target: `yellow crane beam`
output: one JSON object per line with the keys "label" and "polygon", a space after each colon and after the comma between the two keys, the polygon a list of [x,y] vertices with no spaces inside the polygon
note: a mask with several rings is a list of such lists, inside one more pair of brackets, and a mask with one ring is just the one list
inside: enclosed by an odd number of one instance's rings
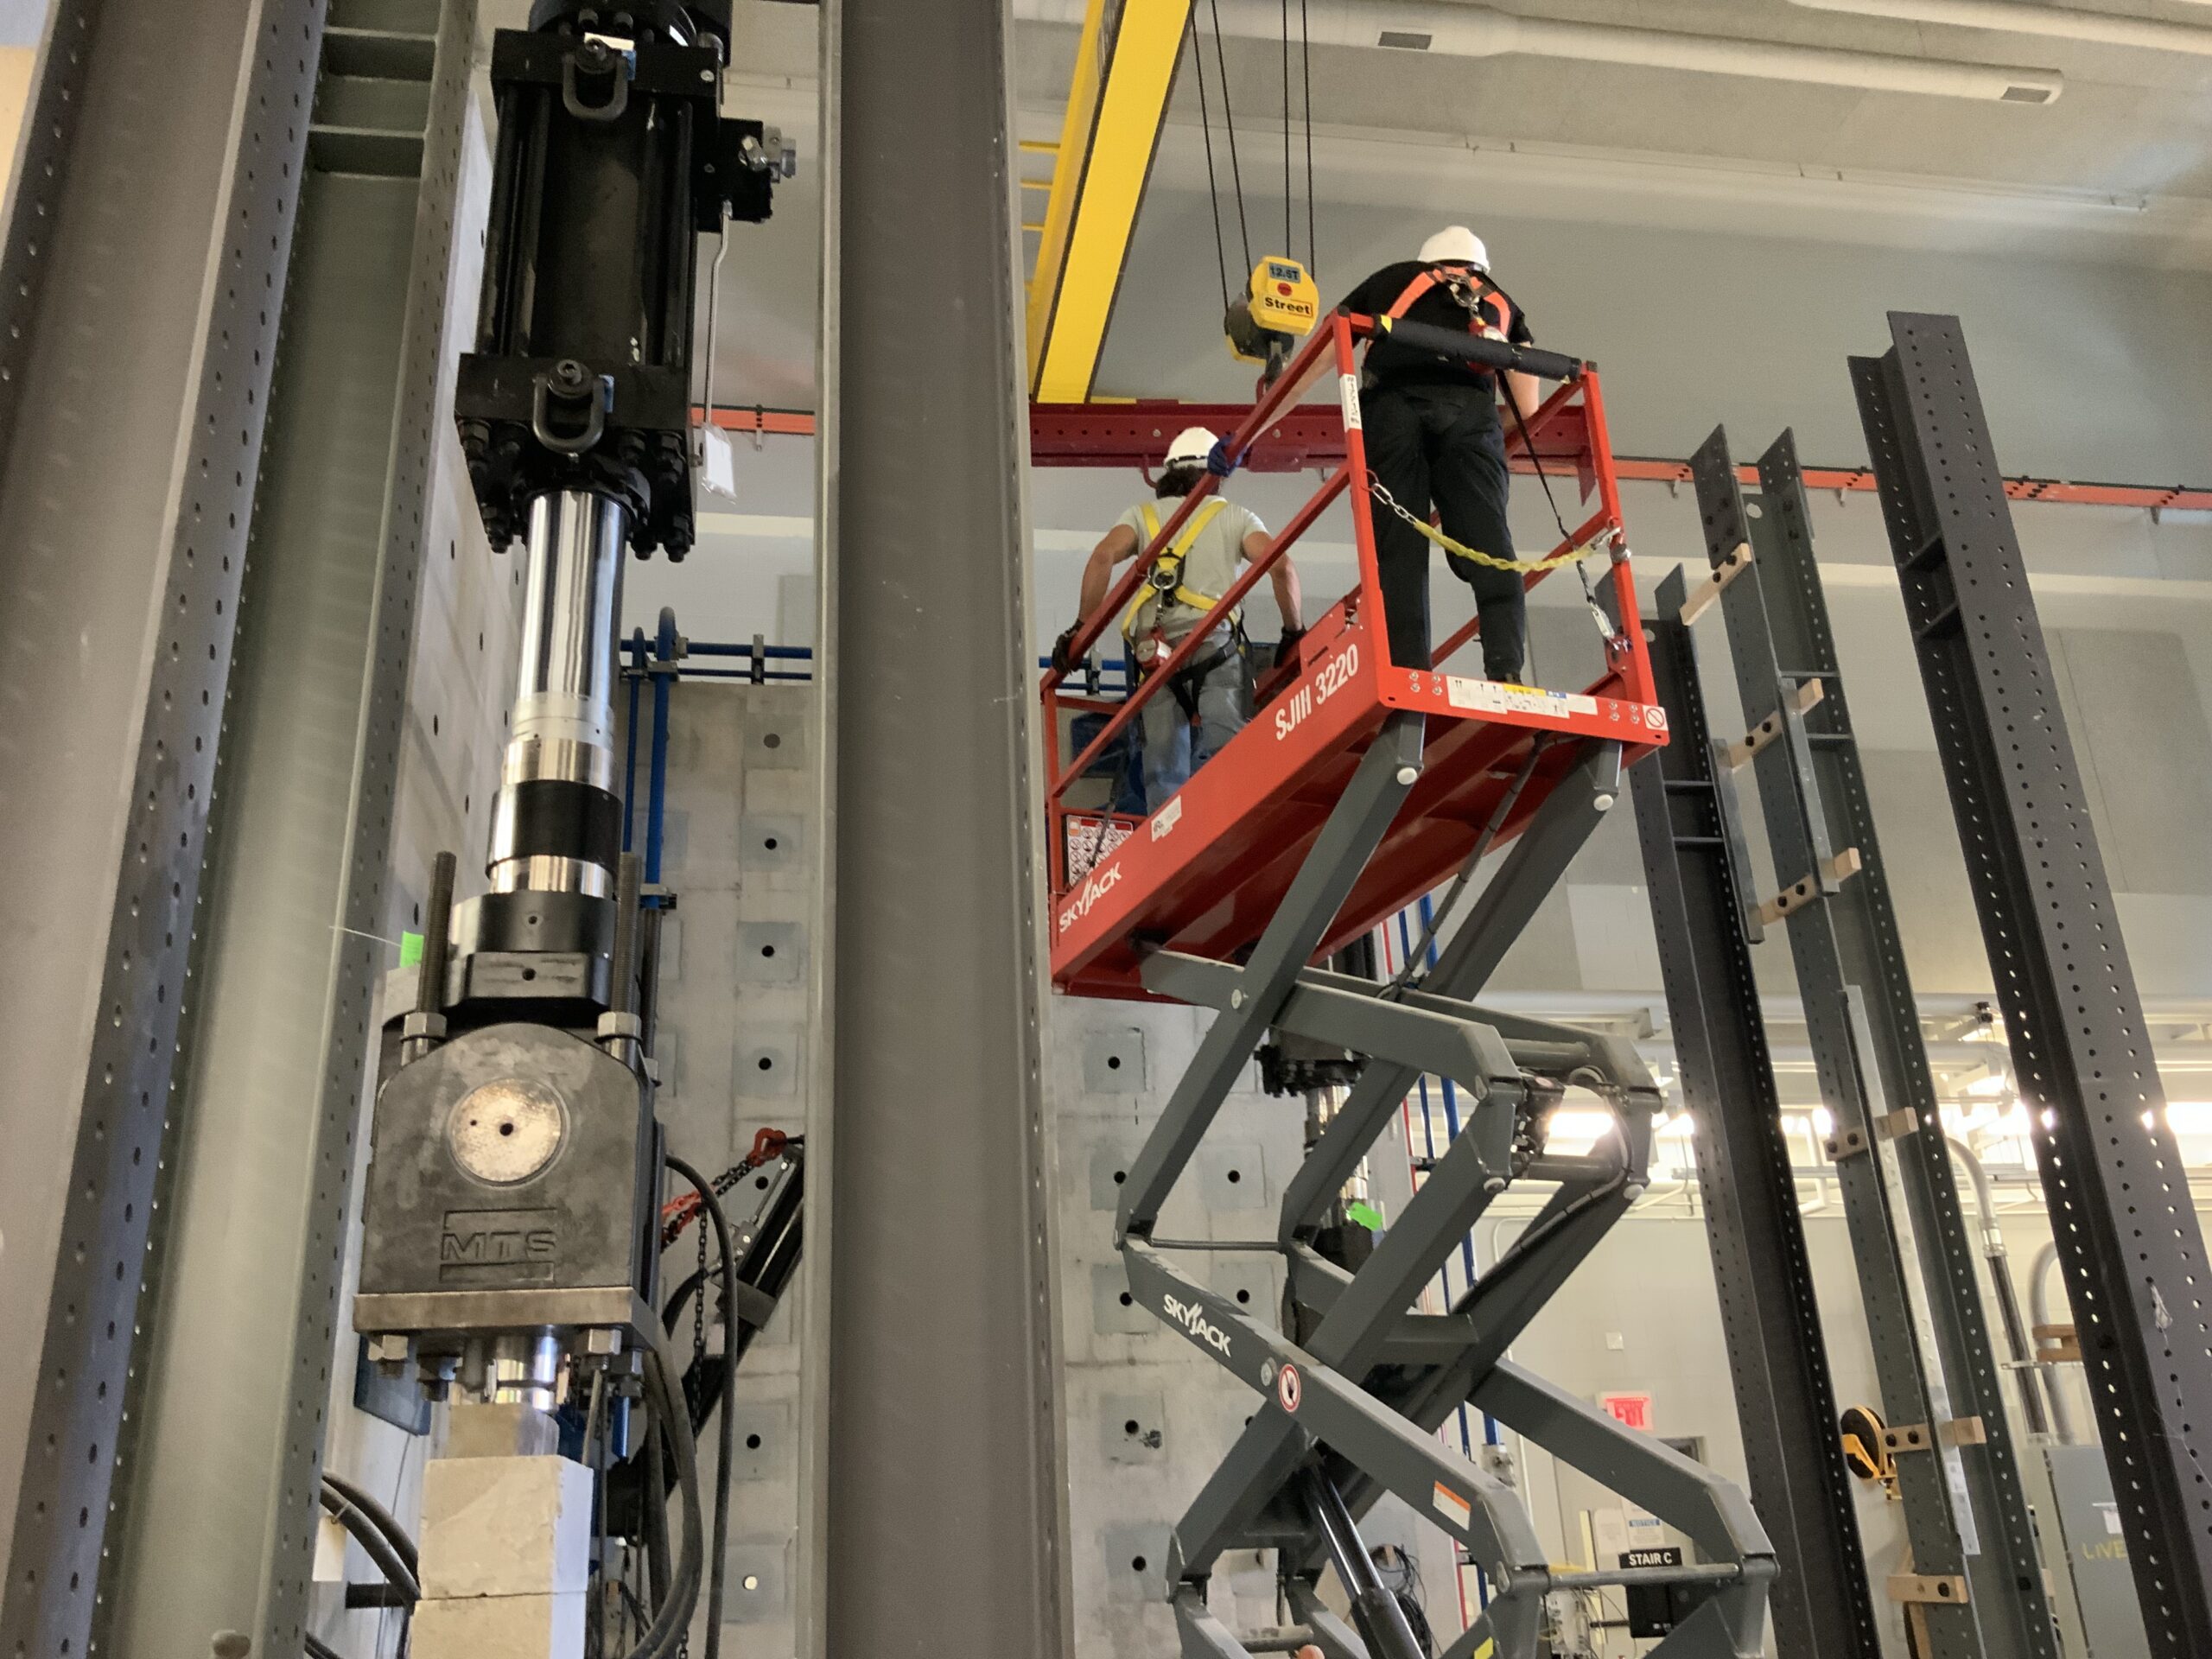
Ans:
{"label": "yellow crane beam", "polygon": [[1038,402],[1075,403],[1088,401],[1188,26],[1191,0],[1089,0],[1027,298],[1027,329],[1031,397]]}

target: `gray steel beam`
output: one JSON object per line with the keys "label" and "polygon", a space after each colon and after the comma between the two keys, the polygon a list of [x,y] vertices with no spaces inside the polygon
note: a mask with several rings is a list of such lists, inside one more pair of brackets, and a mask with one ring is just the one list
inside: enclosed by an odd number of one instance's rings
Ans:
{"label": "gray steel beam", "polygon": [[[1793,958],[1806,988],[1806,1015],[1822,1099],[1834,1116],[1832,1154],[1872,1353],[1881,1412],[1891,1426],[1919,1426],[1927,1449],[1898,1455],[1897,1484],[1916,1573],[1948,1578],[1963,1576],[1980,1563],[1976,1519],[1958,1473],[1960,1450],[1938,1436],[1952,1419],[1930,1324],[1923,1319],[1922,1263],[1908,1241],[1916,1236],[1886,1178],[1878,1077],[1851,1040],[1847,1020],[1840,1014],[1846,986],[1827,904],[1842,884],[1829,872],[1825,811],[1812,802],[1802,719],[1770,673],[1763,693],[1752,698],[1759,719],[1773,712],[1781,733],[1760,750],[1761,797],[1778,880],[1812,896],[1787,916]],[[2018,1651],[2009,1643],[1989,1647],[1978,1598],[1927,1607],[1924,1628],[1933,1659],[1974,1659]],[[1699,453],[1706,486],[1700,493],[1709,558],[1717,569],[1745,542],[1747,534],[1729,506],[1714,499],[1711,444]],[[1756,579],[1757,563],[1738,575],[1727,592]]]}
{"label": "gray steel beam", "polygon": [[[1053,1166],[1040,1079],[1043,939],[1034,813],[1035,711],[1026,588],[1025,434],[1005,0],[945,0],[921,27],[911,9],[829,3],[821,8],[833,168],[827,208],[823,404],[825,733],[830,842],[828,1103],[810,1128],[829,1204],[810,1217],[804,1359],[810,1369],[802,1551],[804,1648],[843,1659],[913,1650],[1054,1656],[1071,1646],[1052,1234]],[[900,303],[887,306],[874,276],[882,248],[899,249]],[[859,260],[847,283],[837,249]]]}
{"label": "gray steel beam", "polygon": [[1833,1385],[1750,950],[1742,925],[1746,900],[1730,823],[1733,785],[1716,763],[1691,631],[1679,620],[1687,588],[1680,568],[1661,582],[1647,630],[1657,695],[1668,715],[1670,745],[1630,774],[1684,1103],[1697,1127],[1693,1146],[1751,1497],[1775,1542],[1778,1570],[1770,1601],[1779,1652],[1787,1659],[1878,1659],[1881,1652],[1849,1475],[1842,1458]]}
{"label": "gray steel beam", "polygon": [[0,1605],[0,1653],[84,1654],[91,1637],[128,1375],[136,1354],[148,1228],[171,1115],[172,1064],[180,1014],[198,991],[187,972],[252,502],[322,22],[321,0],[63,0],[50,24],[1,261],[9,310],[0,357],[0,930],[14,944],[0,961],[0,1001],[17,1036],[0,1102],[0,1522],[7,1540]]}
{"label": "gray steel beam", "polygon": [[[1987,1652],[2055,1659],[2058,1647],[1975,1268],[1976,1251],[1962,1213],[1812,543],[1809,513],[1790,435],[1785,431],[1759,461],[1762,491],[1747,498],[1740,490],[1723,430],[1715,429],[1692,462],[1710,556],[1717,562],[1747,542],[1756,556],[1720,597],[1745,721],[1754,730],[1773,719],[1780,734],[1752,759],[1777,862],[1786,882],[1851,849],[1858,868],[1786,920],[1822,1092],[1845,1128],[1844,1103],[1860,1094],[1911,1114],[1912,1133],[1878,1136],[1867,1145],[1895,1181],[1883,1184],[1888,1210],[1902,1197],[1911,1249],[1908,1255],[1936,1413],[1978,1426],[1963,1443],[1900,1458],[1945,1460],[1967,1495],[1978,1548],[1967,1560],[1975,1611]],[[1798,705],[1816,680],[1819,701]],[[1931,1558],[1916,1536],[1915,1561]],[[1877,1343],[1895,1338],[1876,1323]]]}
{"label": "gray steel beam", "polygon": [[2202,1287],[2211,1268],[2175,1141],[2163,1120],[2164,1092],[1963,335],[1956,318],[1891,313],[1891,350],[1880,359],[1853,358],[1851,371],[2019,1088],[2053,1213],[2068,1218],[2056,1236],[2153,1659],[2197,1659],[2212,1650],[2212,1529],[2204,1523],[2206,1468],[2212,1461],[2212,1325]]}
{"label": "gray steel beam", "polygon": [[[439,523],[434,461],[453,446],[442,413],[459,339],[448,341],[449,288],[469,294],[476,238],[454,234],[474,3],[359,0],[327,31],[286,300],[283,348],[271,392],[210,832],[211,850],[156,1245],[144,1354],[130,1392],[120,1535],[103,1589],[104,1649],[149,1656],[172,1646],[178,1632],[238,1631],[260,1652],[298,1653],[309,1605],[316,1497],[373,998],[387,937],[411,920],[388,867],[420,569]],[[373,85],[346,72],[366,29],[386,51]],[[219,1389],[207,1386],[215,1355],[231,1356]]]}

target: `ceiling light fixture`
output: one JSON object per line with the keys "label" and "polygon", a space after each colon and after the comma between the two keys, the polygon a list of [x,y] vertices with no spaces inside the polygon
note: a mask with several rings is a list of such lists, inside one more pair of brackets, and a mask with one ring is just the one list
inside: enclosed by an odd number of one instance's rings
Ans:
{"label": "ceiling light fixture", "polygon": [[[1977,100],[2043,105],[2056,99],[2065,83],[2057,71],[1516,16],[1472,3],[1418,3],[1412,0],[1313,0],[1307,34],[1315,44],[1478,58],[1516,54]],[[1218,27],[1225,35],[1279,42],[1283,25],[1280,0],[1218,0]],[[1015,16],[1026,21],[1083,24],[1087,0],[1014,0]],[[1217,16],[1209,6],[1205,25]]]}
{"label": "ceiling light fixture", "polygon": [[2212,28],[2149,18],[2006,0],[1790,0],[1800,8],[1977,29],[2197,55],[2212,55]]}

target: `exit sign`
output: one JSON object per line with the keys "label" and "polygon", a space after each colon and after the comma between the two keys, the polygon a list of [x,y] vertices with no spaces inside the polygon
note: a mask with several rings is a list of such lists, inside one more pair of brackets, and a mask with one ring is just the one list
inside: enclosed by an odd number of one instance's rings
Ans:
{"label": "exit sign", "polygon": [[1652,1428],[1653,1396],[1648,1393],[1611,1393],[1601,1395],[1599,1402],[1602,1409],[1624,1426],[1636,1430],[1648,1432]]}

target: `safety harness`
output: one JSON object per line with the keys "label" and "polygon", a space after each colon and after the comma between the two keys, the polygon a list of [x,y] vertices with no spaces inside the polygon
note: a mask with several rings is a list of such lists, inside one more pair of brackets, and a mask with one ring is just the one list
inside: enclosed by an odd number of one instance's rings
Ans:
{"label": "safety harness", "polygon": [[[1512,301],[1484,272],[1469,272],[1452,266],[1433,265],[1422,270],[1407,286],[1384,315],[1383,326],[1405,317],[1414,304],[1437,287],[1446,288],[1457,303],[1468,314],[1468,332],[1484,337],[1502,340],[1508,339],[1516,312]],[[1484,315],[1481,307],[1485,300],[1495,301],[1499,315],[1495,325]],[[1471,373],[1482,374],[1489,372],[1471,368]]]}
{"label": "safety harness", "polygon": [[[1185,583],[1183,575],[1185,561],[1196,541],[1228,505],[1217,496],[1201,505],[1173,542],[1160,555],[1147,575],[1147,582],[1124,614],[1121,629],[1141,671],[1149,672],[1169,653],[1160,614],[1169,604],[1179,605],[1203,613],[1215,610],[1221,596],[1205,594]],[[1204,653],[1177,673],[1168,687],[1188,720],[1197,718],[1198,687],[1213,670],[1243,651],[1241,613],[1232,609],[1227,620],[1224,639],[1215,650]],[[1158,539],[1161,527],[1156,506],[1147,502],[1141,509],[1147,546]],[[1152,629],[1141,639],[1136,622],[1147,604],[1155,605]]]}

